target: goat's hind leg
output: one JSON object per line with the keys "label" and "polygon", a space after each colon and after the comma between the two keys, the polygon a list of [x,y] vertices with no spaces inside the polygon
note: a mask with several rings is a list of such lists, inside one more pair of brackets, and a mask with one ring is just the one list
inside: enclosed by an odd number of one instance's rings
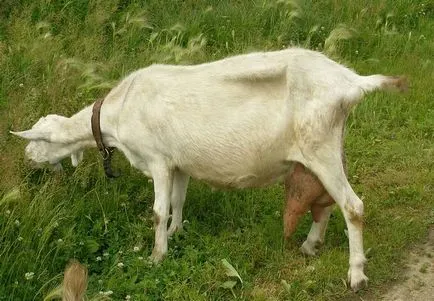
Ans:
{"label": "goat's hind leg", "polygon": [[308,170],[300,163],[295,163],[293,171],[286,176],[285,183],[285,195],[286,199],[284,217],[284,232],[286,240],[294,232],[300,216],[307,212],[310,208],[314,220],[308,236],[306,240],[302,245],[300,249],[304,254],[311,256],[315,256],[319,246],[323,244],[326,229],[330,214],[333,208],[331,206],[334,202],[327,193],[317,177]]}
{"label": "goat's hind leg", "polygon": [[[311,227],[307,237],[300,248],[301,252],[309,256],[315,256],[317,252],[319,247],[324,244],[325,234],[329,219],[334,207],[333,205],[327,206],[315,209],[311,206],[311,212],[314,220]],[[331,198],[327,193],[319,198]],[[313,206],[319,206],[314,204],[313,204]]]}
{"label": "goat's hind leg", "polygon": [[363,248],[363,214],[364,208],[363,203],[353,190],[346,177],[340,153],[330,155],[330,150],[326,149],[323,150],[317,150],[313,156],[306,162],[306,166],[316,175],[332,198],[336,201],[343,213],[347,226],[348,230],[350,254],[348,277],[352,289],[356,291],[366,285],[368,279],[363,272],[366,259],[365,258]]}
{"label": "goat's hind leg", "polygon": [[[335,201],[333,199],[327,192],[321,182],[315,177],[317,181],[316,185],[321,185],[323,193],[319,198],[317,198],[311,206],[311,212],[313,220],[312,225],[306,240],[302,245],[300,249],[302,253],[311,256],[315,256],[319,246],[320,246],[324,243],[326,230],[327,228],[330,216],[334,208]],[[345,153],[342,148],[341,157],[342,155],[342,163],[346,175],[346,158]]]}

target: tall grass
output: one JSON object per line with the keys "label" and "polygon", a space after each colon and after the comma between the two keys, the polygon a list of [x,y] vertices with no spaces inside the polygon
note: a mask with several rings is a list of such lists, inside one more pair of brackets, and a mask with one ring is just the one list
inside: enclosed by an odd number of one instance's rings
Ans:
{"label": "tall grass", "polygon": [[[434,123],[433,100],[434,7],[431,1],[303,1],[277,0],[211,1],[57,0],[16,1],[6,0],[0,4],[0,177],[0,300],[40,300],[61,282],[61,273],[70,258],[76,258],[88,265],[90,279],[88,297],[122,300],[130,296],[130,300],[326,300],[343,298],[351,294],[340,279],[346,275],[348,251],[344,220],[338,211],[333,214],[324,246],[319,257],[312,259],[303,257],[297,250],[309,230],[311,218],[306,215],[288,245],[282,241],[281,210],[283,195],[279,185],[261,190],[226,191],[212,192],[206,185],[193,181],[189,189],[185,213],[185,231],[171,240],[168,258],[159,266],[151,266],[147,260],[153,241],[151,211],[153,194],[151,185],[119,155],[116,164],[123,169],[123,177],[114,181],[105,179],[95,150],[88,151],[83,162],[75,171],[69,164],[63,174],[55,174],[47,170],[31,171],[23,162],[24,142],[7,134],[9,129],[27,129],[41,116],[51,113],[70,115],[105,93],[120,79],[131,71],[155,63],[193,64],[218,59],[229,55],[259,50],[274,50],[294,45],[320,50],[363,73],[407,74],[412,85],[409,93],[402,97],[379,93],[369,96],[350,117],[346,147],[348,156],[350,180],[366,204],[365,243],[369,258],[367,273],[371,281],[368,293],[373,293],[383,284],[398,277],[406,250],[414,243],[424,239],[427,227],[434,223],[432,191],[434,182],[433,165]],[[226,259],[244,280],[228,286],[226,281],[235,281],[227,273],[221,259]]]}

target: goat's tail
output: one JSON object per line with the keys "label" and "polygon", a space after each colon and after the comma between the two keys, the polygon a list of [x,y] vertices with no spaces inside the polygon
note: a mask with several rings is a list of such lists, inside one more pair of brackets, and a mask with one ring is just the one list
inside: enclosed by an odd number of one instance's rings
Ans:
{"label": "goat's tail", "polygon": [[372,91],[377,90],[389,90],[401,92],[404,92],[408,90],[408,85],[407,78],[403,76],[395,76],[373,75],[368,76],[361,76],[358,81],[358,85],[362,90],[365,94]]}
{"label": "goat's tail", "polygon": [[65,270],[64,275],[63,288],[63,292],[62,301],[81,301],[87,288],[88,272],[86,267],[82,265],[76,260],[72,260],[68,265]]}

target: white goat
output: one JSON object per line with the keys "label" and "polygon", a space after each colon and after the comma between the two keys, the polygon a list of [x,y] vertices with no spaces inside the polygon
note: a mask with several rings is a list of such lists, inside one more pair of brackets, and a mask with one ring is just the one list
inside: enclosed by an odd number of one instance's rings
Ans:
{"label": "white goat", "polygon": [[[406,90],[405,79],[380,75],[361,76],[317,52],[296,48],[279,51],[241,55],[209,63],[192,66],[153,65],[130,74],[106,96],[101,112],[101,127],[105,144],[120,149],[134,166],[153,179],[155,195],[154,209],[155,225],[155,245],[151,256],[154,261],[160,261],[167,252],[169,236],[182,227],[182,210],[190,176],[216,186],[240,188],[267,185],[292,171],[293,162],[299,162],[315,174],[342,211],[348,228],[350,252],[348,279],[354,291],[366,284],[367,278],[363,271],[365,260],[362,238],[363,203],[354,192],[345,176],[342,160],[343,130],[349,112],[365,93],[377,89],[394,88]],[[84,148],[96,146],[91,130],[92,107],[88,106],[70,118],[54,115],[43,117],[30,130],[13,133],[31,141],[26,148],[27,157],[36,162],[57,163],[70,155],[74,166],[80,162]],[[314,249],[326,227],[330,211],[326,209],[321,223],[314,223],[303,248]],[[171,224],[167,230],[170,206],[172,210]]]}

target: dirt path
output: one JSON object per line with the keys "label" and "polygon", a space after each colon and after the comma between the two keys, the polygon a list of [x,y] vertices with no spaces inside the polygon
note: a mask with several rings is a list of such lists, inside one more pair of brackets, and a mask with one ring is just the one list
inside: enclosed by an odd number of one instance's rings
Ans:
{"label": "dirt path", "polygon": [[405,281],[397,284],[388,289],[388,291],[378,299],[364,299],[367,300],[400,301],[427,301],[434,300],[434,227],[430,229],[428,242],[419,246],[410,252],[408,259],[407,269],[405,271]]}

